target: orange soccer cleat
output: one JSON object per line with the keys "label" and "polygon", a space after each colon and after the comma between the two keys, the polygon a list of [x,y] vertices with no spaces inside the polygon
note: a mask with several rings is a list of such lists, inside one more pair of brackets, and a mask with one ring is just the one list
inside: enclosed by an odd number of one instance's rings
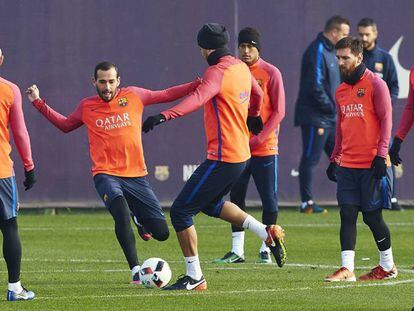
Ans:
{"label": "orange soccer cleat", "polygon": [[388,279],[397,277],[398,273],[397,269],[395,265],[393,267],[390,271],[385,271],[384,268],[379,265],[378,265],[370,271],[370,272],[359,277],[359,280],[364,281],[371,281]]}
{"label": "orange soccer cleat", "polygon": [[275,259],[278,266],[281,267],[286,263],[287,257],[287,252],[284,240],[285,238],[285,234],[284,230],[281,226],[277,225],[268,225],[266,229],[268,236],[265,242],[266,246],[270,249]]}
{"label": "orange soccer cleat", "polygon": [[342,267],[340,268],[332,274],[326,277],[325,277],[324,281],[328,282],[332,282],[347,281],[345,282],[352,281],[356,281],[356,278],[354,272],[349,271],[346,267]]}

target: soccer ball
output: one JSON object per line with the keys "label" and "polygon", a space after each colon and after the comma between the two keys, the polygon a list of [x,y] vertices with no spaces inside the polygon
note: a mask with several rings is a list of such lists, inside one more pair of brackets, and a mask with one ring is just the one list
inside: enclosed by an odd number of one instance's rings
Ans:
{"label": "soccer ball", "polygon": [[140,272],[140,280],[143,285],[148,288],[162,288],[166,286],[169,282],[171,280],[172,274],[171,270],[168,263],[164,260],[160,258],[150,258],[145,260],[141,267]]}

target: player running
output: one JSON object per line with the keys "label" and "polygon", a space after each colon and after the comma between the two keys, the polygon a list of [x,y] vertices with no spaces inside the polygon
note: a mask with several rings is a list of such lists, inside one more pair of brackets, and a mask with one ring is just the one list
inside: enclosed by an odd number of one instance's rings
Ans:
{"label": "player running", "polygon": [[[239,54],[240,59],[247,64],[252,74],[264,92],[264,99],[260,114],[264,123],[263,130],[257,135],[250,135],[249,145],[252,157],[247,163],[246,168],[237,182],[233,185],[230,195],[231,201],[245,211],[245,199],[250,178],[252,175],[263,205],[262,218],[263,225],[271,225],[276,224],[278,213],[277,180],[278,162],[278,140],[280,124],[285,115],[285,95],[281,73],[277,68],[260,57],[261,46],[260,41],[260,33],[255,28],[247,27],[240,31],[238,36]],[[244,262],[244,228],[232,224],[232,249],[221,258],[214,260],[215,263],[237,263]],[[263,241],[259,251],[258,263],[272,263],[269,249]]]}
{"label": "player running", "polygon": [[[17,218],[17,214],[19,207],[18,195],[13,168],[13,162],[10,157],[11,148],[10,141],[9,125],[12,132],[15,144],[23,163],[25,172],[25,180],[24,182],[25,190],[32,188],[36,181],[34,170],[34,165],[31,152],[30,139],[26,127],[22,107],[22,100],[19,88],[14,84],[1,77],[0,78],[0,159],[1,163],[0,168],[0,227],[3,237],[3,255],[6,262],[8,273],[8,286],[7,301],[28,300],[32,300],[35,296],[34,292],[25,289],[21,284],[20,277],[22,249],[18,231]],[[0,48],[0,67],[4,60],[4,56]]]}
{"label": "player running", "polygon": [[283,229],[276,225],[266,226],[246,213],[233,203],[223,200],[223,196],[228,193],[246,167],[247,161],[250,157],[249,142],[249,130],[256,135],[262,130],[263,125],[259,114],[263,97],[263,93],[257,82],[252,76],[247,66],[240,60],[230,55],[227,45],[230,35],[224,26],[214,23],[203,25],[196,38],[202,54],[210,66],[204,74],[203,81],[198,87],[193,94],[177,105],[155,116],[150,117],[144,122],[143,131],[147,132],[160,123],[186,115],[204,106],[204,121],[207,140],[207,159],[200,165],[187,182],[171,207],[171,218],[182,251],[185,257],[186,269],[186,274],[165,290],[207,290],[207,284],[201,270],[197,247],[197,236],[192,217],[201,211],[210,216],[218,217],[240,227],[247,228],[259,236],[271,250],[279,265],[283,265],[286,259],[286,252],[283,241],[284,237]]}
{"label": "player running", "polygon": [[96,190],[115,221],[115,232],[119,243],[122,248],[132,273],[133,283],[139,284],[139,265],[135,243],[135,239],[130,222],[130,212],[156,240],[163,241],[169,237],[169,230],[159,202],[146,178],[147,170],[144,159],[141,135],[142,112],[145,106],[163,102],[174,101],[192,92],[201,83],[198,79],[193,82],[160,91],[153,91],[133,86],[120,88],[120,79],[118,68],[110,62],[101,62],[95,67],[93,84],[96,88],[98,95],[81,100],[75,111],[66,117],[53,110],[40,98],[39,91],[36,85],[29,87],[27,91],[28,97],[38,111],[49,120],[52,124],[65,133],[70,132],[86,124],[88,136],[90,154],[92,162],[92,172]]}
{"label": "player running", "polygon": [[375,239],[380,255],[379,265],[366,274],[359,277],[359,280],[382,280],[396,277],[398,273],[393,260],[390,232],[382,216],[382,208],[390,208],[391,203],[392,173],[388,154],[388,149],[392,123],[392,109],[390,95],[386,84],[382,79],[366,68],[362,60],[363,45],[359,39],[352,37],[346,37],[338,42],[335,47],[343,82],[336,91],[336,100],[338,108],[336,133],[334,150],[330,158],[331,162],[327,170],[328,179],[337,182],[337,197],[340,210],[341,225],[340,232],[341,254],[341,268],[325,278],[325,281],[355,281],[354,264],[356,237],[356,224],[359,211],[363,212],[363,220],[369,227]]}

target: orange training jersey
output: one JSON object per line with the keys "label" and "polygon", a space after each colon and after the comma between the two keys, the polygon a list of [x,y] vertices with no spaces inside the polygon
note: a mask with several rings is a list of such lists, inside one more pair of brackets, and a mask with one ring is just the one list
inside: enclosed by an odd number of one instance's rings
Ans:
{"label": "orange training jersey", "polygon": [[34,167],[31,153],[30,142],[23,116],[21,96],[19,89],[16,85],[0,77],[0,178],[8,178],[14,175],[13,168],[13,162],[10,157],[11,147],[10,143],[9,124],[12,131],[16,147],[17,147],[20,157],[22,158],[24,167],[26,171],[31,171]]}
{"label": "orange training jersey", "polygon": [[101,173],[122,177],[141,177],[147,175],[147,170],[144,159],[141,136],[142,126],[142,115],[144,106],[157,103],[173,101],[186,95],[195,89],[201,82],[196,81],[159,91],[152,91],[136,87],[121,88],[113,99],[109,102],[105,102],[98,96],[89,97],[82,100],[75,111],[67,117],[61,115],[46,105],[44,101],[39,99],[33,102],[34,106],[51,122],[64,132],[69,132],[85,124],[87,128],[93,175]]}
{"label": "orange training jersey", "polygon": [[262,96],[262,91],[252,76],[246,64],[232,56],[228,55],[220,58],[217,64],[213,65],[208,68],[203,76],[203,81],[193,93],[183,101],[170,109],[162,112],[167,120],[182,116],[196,110],[204,105],[204,122],[207,141],[207,159],[233,163],[238,163],[246,161],[250,158],[249,140],[249,132],[246,123],[248,114],[255,116],[259,115]]}
{"label": "orange training jersey", "polygon": [[147,170],[144,159],[141,138],[141,126],[142,120],[143,104],[138,95],[134,92],[132,88],[123,88],[119,92],[107,105],[101,98],[97,96],[86,98],[81,102],[82,110],[82,121],[87,127],[88,138],[90,147],[90,154],[93,165],[92,169],[93,175],[101,173],[124,177],[139,177],[147,175]]}
{"label": "orange training jersey", "polygon": [[388,146],[391,133],[392,119],[392,111],[390,94],[386,84],[383,80],[367,69],[362,77],[355,85],[351,85],[344,83],[340,84],[336,92],[336,100],[338,107],[338,117],[335,143],[335,147],[331,157],[331,161],[335,160],[339,161],[340,166],[351,168],[370,168],[373,160],[376,155],[386,158],[388,153]]}
{"label": "orange training jersey", "polygon": [[279,70],[274,66],[260,58],[255,63],[249,66],[250,71],[262,89],[264,94],[262,107],[260,113],[264,126],[262,131],[257,135],[250,134],[250,148],[252,156],[266,156],[278,154],[278,139],[280,128],[280,124],[285,115],[285,94],[283,84],[282,76]]}

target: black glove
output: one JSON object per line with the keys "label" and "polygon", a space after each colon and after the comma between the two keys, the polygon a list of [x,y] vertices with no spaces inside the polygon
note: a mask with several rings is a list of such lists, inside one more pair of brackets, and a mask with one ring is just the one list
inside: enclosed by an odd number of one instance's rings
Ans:
{"label": "black glove", "polygon": [[263,124],[262,120],[260,116],[256,117],[248,116],[247,120],[247,124],[249,131],[250,131],[255,135],[257,135],[261,132],[263,128]]}
{"label": "black glove", "polygon": [[372,162],[371,169],[373,169],[374,177],[378,179],[380,179],[386,175],[386,170],[387,168],[386,163],[386,159],[382,157],[376,155]]}
{"label": "black glove", "polygon": [[402,159],[400,158],[399,153],[401,147],[402,141],[400,138],[396,137],[394,137],[392,145],[389,151],[389,155],[392,163],[393,164],[396,166],[397,166],[402,163]]}
{"label": "black glove", "polygon": [[25,179],[23,183],[25,187],[25,191],[26,191],[32,188],[34,184],[35,184],[37,180],[35,174],[34,169],[33,169],[29,171],[25,171]]}
{"label": "black glove", "polygon": [[159,114],[157,115],[148,117],[143,124],[142,129],[143,132],[146,133],[150,131],[151,130],[153,130],[154,126],[158,125],[161,123],[165,122],[166,120],[165,116],[163,114]]}
{"label": "black glove", "polygon": [[334,182],[337,182],[337,178],[336,173],[337,166],[336,162],[331,162],[328,167],[326,171],[326,172],[328,179]]}

